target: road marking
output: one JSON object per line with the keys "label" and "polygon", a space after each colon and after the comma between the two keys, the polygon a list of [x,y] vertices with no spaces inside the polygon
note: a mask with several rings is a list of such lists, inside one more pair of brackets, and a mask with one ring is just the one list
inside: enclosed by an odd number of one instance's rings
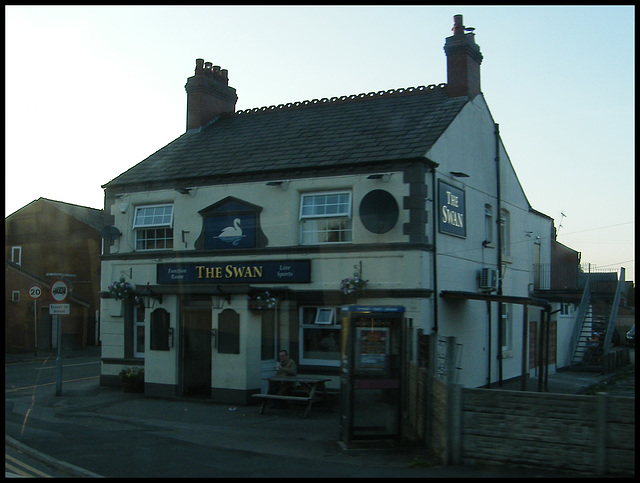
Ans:
{"label": "road marking", "polygon": [[[25,476],[33,476],[33,474],[42,477],[53,477],[29,465],[24,462],[5,453],[5,468],[10,470],[20,475]],[[6,461],[7,459],[21,467],[21,468],[16,467],[12,465]],[[23,467],[27,471],[32,473],[27,473],[22,470]]]}
{"label": "road marking", "polygon": [[[9,393],[22,390],[26,390],[56,384],[56,381],[52,382],[35,385],[15,388],[5,390],[5,393]],[[67,380],[61,381],[64,383],[74,382],[79,381],[98,378],[101,376],[92,376],[88,377]]]}
{"label": "road marking", "polygon": [[[95,361],[93,362],[79,363],[75,364],[63,365],[63,369],[69,367],[81,366],[85,365],[98,364],[101,362],[99,361]],[[55,369],[57,367],[55,366],[45,366],[47,367],[43,367],[35,368],[35,370]]]}

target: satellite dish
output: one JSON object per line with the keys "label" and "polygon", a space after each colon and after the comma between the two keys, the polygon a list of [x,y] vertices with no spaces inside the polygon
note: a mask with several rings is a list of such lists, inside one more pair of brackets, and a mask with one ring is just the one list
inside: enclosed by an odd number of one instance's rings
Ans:
{"label": "satellite dish", "polygon": [[371,191],[365,195],[360,204],[359,213],[361,220],[366,229],[373,233],[382,234],[391,230],[397,222],[399,215],[399,210],[398,205],[394,197],[388,191],[378,189]]}

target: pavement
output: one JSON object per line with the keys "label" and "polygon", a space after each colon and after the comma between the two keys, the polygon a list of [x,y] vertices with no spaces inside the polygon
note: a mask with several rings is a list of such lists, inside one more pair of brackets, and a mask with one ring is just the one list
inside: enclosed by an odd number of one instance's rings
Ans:
{"label": "pavement", "polygon": [[[423,444],[409,443],[396,447],[346,449],[339,443],[340,417],[337,407],[330,411],[320,405],[313,408],[308,418],[303,418],[304,408],[295,406],[290,409],[267,409],[263,415],[258,414],[258,406],[229,406],[201,400],[147,398],[142,394],[128,394],[117,388],[100,387],[97,378],[64,383],[61,396],[56,396],[54,386],[40,387],[35,395],[25,391],[6,395],[6,443],[78,477],[141,477],[146,476],[225,477],[354,477],[571,477],[554,472],[509,467],[464,465],[446,466],[431,462]],[[608,382],[625,378],[635,398],[635,363],[633,359],[633,374],[628,378],[629,368],[609,374],[563,371],[548,375],[545,391],[573,394],[585,393],[592,387],[606,388]],[[76,351],[63,358],[99,356],[99,347]],[[34,356],[6,355],[6,363],[16,361]],[[499,388],[520,390],[520,383],[505,383]],[[537,379],[529,379],[528,390],[537,390]]]}

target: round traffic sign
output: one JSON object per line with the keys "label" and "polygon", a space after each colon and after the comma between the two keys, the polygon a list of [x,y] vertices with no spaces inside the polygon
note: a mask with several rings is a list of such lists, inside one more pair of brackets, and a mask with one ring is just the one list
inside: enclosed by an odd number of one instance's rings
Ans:
{"label": "round traffic sign", "polygon": [[51,289],[51,296],[56,302],[61,302],[65,301],[69,293],[69,288],[66,282],[62,280],[58,280],[52,284]]}
{"label": "round traffic sign", "polygon": [[42,287],[34,284],[35,285],[30,285],[28,289],[29,296],[33,299],[37,299],[41,297],[42,293]]}

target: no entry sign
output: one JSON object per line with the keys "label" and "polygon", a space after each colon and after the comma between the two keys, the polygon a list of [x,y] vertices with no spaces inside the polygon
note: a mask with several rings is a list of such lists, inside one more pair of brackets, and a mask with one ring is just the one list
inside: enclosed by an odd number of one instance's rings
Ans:
{"label": "no entry sign", "polygon": [[69,287],[65,281],[61,280],[58,280],[52,284],[51,289],[51,298],[57,302],[62,302],[66,300],[69,294]]}

